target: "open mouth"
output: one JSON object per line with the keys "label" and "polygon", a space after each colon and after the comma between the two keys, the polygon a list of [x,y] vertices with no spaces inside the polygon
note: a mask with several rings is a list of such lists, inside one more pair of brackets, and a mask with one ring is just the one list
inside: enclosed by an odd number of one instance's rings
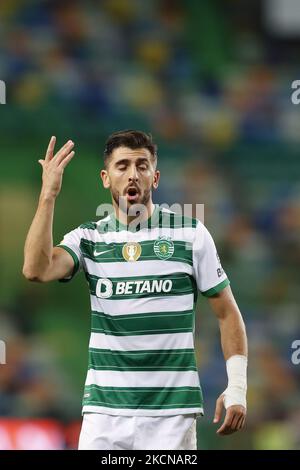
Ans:
{"label": "open mouth", "polygon": [[136,201],[139,195],[139,192],[137,188],[135,187],[129,187],[126,192],[127,198],[130,201]]}

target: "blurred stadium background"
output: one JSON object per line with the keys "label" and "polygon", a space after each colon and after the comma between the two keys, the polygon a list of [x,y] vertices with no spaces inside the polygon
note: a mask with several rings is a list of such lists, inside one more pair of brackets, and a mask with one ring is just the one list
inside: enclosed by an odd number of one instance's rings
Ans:
{"label": "blurred stadium background", "polygon": [[203,298],[199,299],[196,336],[197,358],[205,398],[206,416],[198,422],[198,449],[300,449],[300,367],[291,363],[291,343],[300,337],[299,309],[300,217],[300,129],[299,108],[291,103],[291,83],[300,77],[300,6],[298,0],[148,0],[92,0],[88,1],[4,0],[0,3],[0,77],[7,85],[7,104],[0,106],[1,177],[1,271],[0,338],[7,346],[7,365],[0,365],[0,448],[76,448],[80,423],[81,401],[86,370],[89,329],[89,298],[84,276],[79,276],[70,284],[52,283],[45,285],[31,283],[22,278],[23,247],[26,234],[36,209],[41,182],[41,168],[37,161],[42,158],[51,135],[58,136],[58,146],[71,137],[75,142],[77,154],[65,173],[62,191],[57,201],[54,228],[54,240],[57,244],[66,232],[86,221],[96,219],[96,209],[101,202],[109,202],[109,194],[103,191],[98,177],[104,141],[111,132],[128,127],[152,132],[159,146],[159,166],[162,172],[161,188],[155,193],[155,203],[205,203],[205,222],[215,239],[233,290],[246,322],[250,347],[248,417],[246,430],[226,438],[217,437],[212,423],[215,400],[226,384],[225,367],[221,352],[217,322]]}

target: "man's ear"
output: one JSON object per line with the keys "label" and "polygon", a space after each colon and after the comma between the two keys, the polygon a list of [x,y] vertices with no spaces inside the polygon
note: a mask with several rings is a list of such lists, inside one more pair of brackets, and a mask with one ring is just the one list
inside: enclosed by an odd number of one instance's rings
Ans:
{"label": "man's ear", "polygon": [[103,187],[106,189],[110,188],[110,179],[107,170],[102,169],[100,173],[100,177],[101,177],[103,183]]}
{"label": "man's ear", "polygon": [[153,179],[153,183],[152,185],[154,189],[157,189],[159,183],[160,177],[160,172],[159,170],[155,170],[154,178]]}

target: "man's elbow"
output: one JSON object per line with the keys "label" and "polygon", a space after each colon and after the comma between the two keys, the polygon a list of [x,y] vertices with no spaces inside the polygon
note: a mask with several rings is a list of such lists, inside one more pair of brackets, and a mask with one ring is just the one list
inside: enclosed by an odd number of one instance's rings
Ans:
{"label": "man's elbow", "polygon": [[41,282],[39,283],[46,282],[46,281],[45,277],[40,274],[37,273],[32,270],[29,269],[24,266],[22,272],[23,276],[29,281],[32,282]]}

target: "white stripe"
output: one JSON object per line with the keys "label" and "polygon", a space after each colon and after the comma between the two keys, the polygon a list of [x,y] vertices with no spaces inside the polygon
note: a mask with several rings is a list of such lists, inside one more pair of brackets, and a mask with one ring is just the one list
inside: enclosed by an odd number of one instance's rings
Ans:
{"label": "white stripe", "polygon": [[78,229],[82,232],[80,234],[80,238],[81,238],[89,240],[94,240],[95,238],[96,237],[94,236],[99,237],[99,233],[98,233],[97,229],[83,228]]}
{"label": "white stripe", "polygon": [[159,272],[159,276],[173,274],[178,272],[193,275],[193,268],[186,263],[182,262],[168,260],[168,262],[160,260],[155,260],[132,262],[107,262],[103,263],[99,262],[98,263],[87,258],[85,258],[86,267],[89,274],[105,278],[120,277],[120,274],[125,277],[147,276],[150,275],[157,276]]}
{"label": "white stripe", "polygon": [[98,225],[99,226],[103,223],[109,221],[111,217],[111,214],[108,214],[105,218],[101,219],[95,223]]}
{"label": "white stripe", "polygon": [[194,371],[175,372],[169,371],[156,371],[153,373],[145,372],[113,371],[96,370],[92,369],[88,370],[85,386],[93,384],[106,387],[155,387],[199,387],[199,381],[198,372]]}
{"label": "white stripe", "polygon": [[90,296],[91,300],[91,309],[94,311],[103,312],[109,315],[123,315],[143,313],[154,312],[172,312],[189,310],[193,310],[194,298],[194,294],[183,294],[185,295],[158,297],[150,297],[131,299],[115,300],[101,299],[93,295]]}
{"label": "white stripe", "polygon": [[172,415],[191,414],[195,413],[199,415],[203,415],[203,408],[182,408],[160,409],[153,409],[149,410],[145,409],[120,409],[112,408],[101,406],[85,405],[83,408],[82,413],[86,412],[99,413],[121,416],[165,416]]}
{"label": "white stripe", "polygon": [[107,335],[103,333],[96,333],[92,332],[90,338],[89,347],[97,349],[109,349],[113,351],[159,350],[182,349],[194,349],[194,341],[192,332],[185,333],[167,334],[140,335],[128,336],[119,336]]}

